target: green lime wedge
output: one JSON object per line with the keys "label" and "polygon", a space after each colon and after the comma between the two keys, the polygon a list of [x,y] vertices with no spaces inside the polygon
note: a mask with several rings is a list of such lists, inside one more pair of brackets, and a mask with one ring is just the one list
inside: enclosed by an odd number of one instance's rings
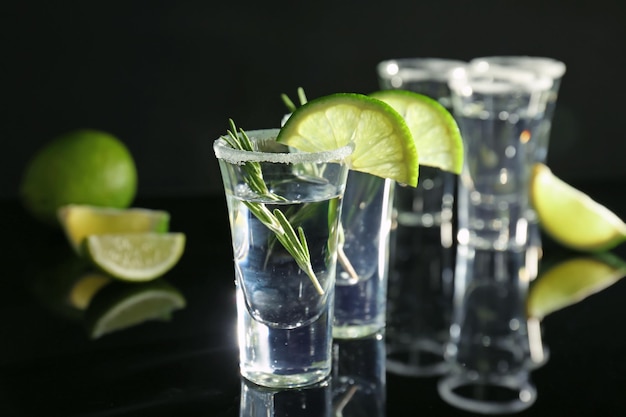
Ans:
{"label": "green lime wedge", "polygon": [[381,177],[393,179],[401,183],[416,186],[418,177],[418,156],[413,139],[404,119],[392,107],[381,101],[361,94],[337,93],[315,99],[307,102],[293,112],[280,131],[277,141],[306,152],[328,151],[352,144],[354,148],[353,153],[346,161],[350,169],[367,173]]}
{"label": "green lime wedge", "polygon": [[569,259],[555,265],[539,276],[533,283],[530,288],[527,300],[527,309],[529,317],[533,317],[541,320],[547,315],[576,303],[606,288],[621,279],[626,273],[626,263],[620,259],[607,253],[607,254],[583,256]]}
{"label": "green lime wedge", "polygon": [[626,240],[626,224],[612,211],[595,201],[588,195],[573,187],[554,175],[552,171],[544,164],[536,164],[533,168],[530,183],[530,193],[532,204],[536,212],[543,230],[556,241],[568,248],[581,251],[600,251],[610,249],[620,244]]}
{"label": "green lime wedge", "polygon": [[435,100],[417,93],[405,90],[381,90],[369,95],[383,101],[395,109],[405,120],[413,137],[418,154],[420,165],[435,167],[445,171],[460,174],[463,164],[463,144],[459,128],[455,120],[448,110]]}
{"label": "green lime wedge", "polygon": [[66,205],[58,209],[58,219],[70,244],[77,254],[81,254],[83,240],[90,235],[96,235],[118,233],[168,232],[170,215],[166,211],[137,208],[124,209],[106,208],[87,205]]}
{"label": "green lime wedge", "polygon": [[85,240],[85,249],[89,259],[100,269],[106,273],[121,280],[137,282],[152,280],[163,275],[176,265],[183,253],[185,244],[185,235],[181,233],[133,233],[125,234],[90,235]]}
{"label": "green lime wedge", "polygon": [[166,321],[170,319],[173,312],[185,307],[186,301],[182,293],[176,288],[161,280],[133,285],[118,283],[108,286],[96,294],[85,313],[85,322],[90,336],[95,339],[107,334],[141,324],[147,321]]}

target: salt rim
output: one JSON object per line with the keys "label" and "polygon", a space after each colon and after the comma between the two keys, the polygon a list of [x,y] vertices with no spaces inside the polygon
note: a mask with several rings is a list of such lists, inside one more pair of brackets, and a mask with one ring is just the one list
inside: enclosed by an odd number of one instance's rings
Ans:
{"label": "salt rim", "polygon": [[[286,164],[309,163],[339,162],[353,153],[353,145],[348,145],[331,151],[311,152],[288,152],[278,153],[245,151],[231,148],[223,138],[218,138],[214,143],[214,151],[217,158],[232,164],[242,164],[246,162],[258,162],[281,163]],[[275,141],[280,129],[261,129],[259,130],[246,131],[247,136],[254,142],[259,141]]]}

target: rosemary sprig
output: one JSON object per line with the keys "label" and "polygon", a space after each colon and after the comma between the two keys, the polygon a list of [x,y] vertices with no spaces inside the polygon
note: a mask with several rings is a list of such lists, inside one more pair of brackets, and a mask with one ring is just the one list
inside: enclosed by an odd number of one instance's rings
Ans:
{"label": "rosemary sprig", "polygon": [[[276,209],[272,212],[263,203],[244,201],[244,203],[253,215],[274,233],[277,239],[292,256],[298,265],[310,278],[316,290],[320,295],[324,295],[324,289],[320,284],[312,267],[308,247],[303,228],[298,226],[297,233],[281,211]],[[247,161],[243,166],[244,174],[244,180],[251,190],[264,198],[274,201],[287,201],[283,197],[271,192],[265,183],[260,164],[256,162]],[[222,137],[232,148],[247,151],[255,151],[254,146],[245,132],[241,128],[239,136],[234,121],[229,119],[230,129],[227,136]]]}

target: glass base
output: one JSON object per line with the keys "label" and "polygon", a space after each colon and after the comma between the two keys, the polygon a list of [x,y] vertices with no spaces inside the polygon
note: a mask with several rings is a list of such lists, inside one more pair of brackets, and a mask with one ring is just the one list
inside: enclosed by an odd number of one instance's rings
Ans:
{"label": "glass base", "polygon": [[324,380],[330,375],[331,369],[325,370],[318,370],[320,369],[306,373],[302,373],[287,375],[283,375],[260,372],[246,372],[241,369],[241,376],[257,385],[272,388],[298,388],[316,384]]}
{"label": "glass base", "polygon": [[372,335],[384,329],[384,325],[377,323],[372,324],[354,325],[333,325],[332,335],[334,339],[353,339],[360,338]]}

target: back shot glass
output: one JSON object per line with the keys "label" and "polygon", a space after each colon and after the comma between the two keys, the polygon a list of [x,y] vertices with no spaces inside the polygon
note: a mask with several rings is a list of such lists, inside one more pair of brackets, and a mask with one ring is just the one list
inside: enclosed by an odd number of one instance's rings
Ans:
{"label": "back shot glass", "polygon": [[[547,163],[550,135],[554,113],[556,107],[561,81],[566,71],[566,65],[562,62],[553,58],[538,56],[526,56],[504,55],[502,56],[489,56],[479,57],[470,61],[473,65],[497,67],[517,68],[533,72],[537,77],[547,77],[553,82],[549,92],[543,119],[533,139],[534,143],[533,162]],[[531,206],[529,216],[529,228],[530,250],[538,252],[536,256],[540,257],[542,252],[541,236],[538,219]]]}
{"label": "back shot glass", "polygon": [[458,188],[458,243],[462,245],[473,245],[483,249],[506,250],[527,248],[529,215],[529,180],[530,170],[534,162],[535,144],[534,140],[541,130],[553,80],[523,69],[484,65],[479,64],[456,68],[450,80],[453,102],[453,111],[464,141],[465,161]]}
{"label": "back shot glass", "polygon": [[[455,226],[454,211],[457,175],[432,167],[421,165],[418,186],[414,188],[397,184],[393,204],[394,218],[391,245],[387,329],[387,365],[390,372],[415,376],[428,376],[445,372],[446,364],[443,358],[444,345],[447,340],[450,317],[454,260],[454,232]],[[380,88],[409,90],[435,99],[451,112],[451,96],[448,82],[451,71],[466,63],[459,60],[425,57],[384,60],[376,68]]]}
{"label": "back shot glass", "polygon": [[333,337],[340,339],[348,339],[364,337],[375,333],[386,327],[386,317],[389,251],[394,181],[358,171],[349,171],[344,197],[338,251],[337,274],[335,290],[335,310],[333,328]]}
{"label": "back shot glass", "polygon": [[253,147],[252,151],[236,149],[223,137],[214,141],[214,149],[221,170],[228,210],[234,259],[241,375],[257,385],[276,388],[302,387],[319,382],[330,375],[332,360],[332,323],[339,222],[348,168],[341,161],[352,152],[350,146],[330,152],[306,153],[294,151],[275,141],[279,129],[269,129],[246,132]]}

